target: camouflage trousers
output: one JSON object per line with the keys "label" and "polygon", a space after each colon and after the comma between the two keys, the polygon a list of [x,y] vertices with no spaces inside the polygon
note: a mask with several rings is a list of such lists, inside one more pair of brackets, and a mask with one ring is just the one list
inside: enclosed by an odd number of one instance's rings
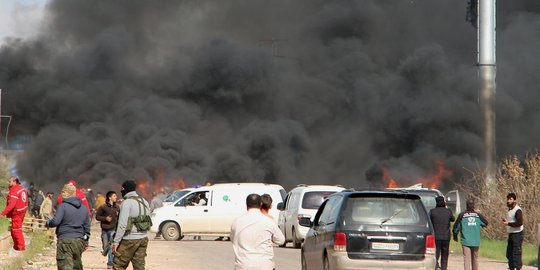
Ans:
{"label": "camouflage trousers", "polygon": [[75,238],[67,238],[65,239],[59,239],[57,243],[57,253],[56,257],[58,270],[83,270],[82,260],[81,256],[83,251],[83,239]]}
{"label": "camouflage trousers", "polygon": [[134,270],[145,270],[145,262],[146,252],[148,245],[148,238],[144,237],[146,238],[134,240],[122,240],[117,248],[114,258],[113,263],[113,270],[123,270],[127,268],[131,261]]}

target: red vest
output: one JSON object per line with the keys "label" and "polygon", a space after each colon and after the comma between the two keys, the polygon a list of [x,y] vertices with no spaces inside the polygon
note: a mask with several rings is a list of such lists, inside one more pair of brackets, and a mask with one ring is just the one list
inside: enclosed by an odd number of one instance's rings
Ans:
{"label": "red vest", "polygon": [[9,194],[7,200],[7,205],[2,214],[10,217],[15,214],[22,214],[26,213],[28,206],[28,195],[26,190],[20,184],[16,184],[9,188]]}

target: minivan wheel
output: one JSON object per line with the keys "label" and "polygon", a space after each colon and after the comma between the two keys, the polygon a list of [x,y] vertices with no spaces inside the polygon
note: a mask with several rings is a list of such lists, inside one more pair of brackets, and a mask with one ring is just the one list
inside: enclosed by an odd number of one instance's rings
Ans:
{"label": "minivan wheel", "polygon": [[329,261],[327,256],[325,254],[323,264],[323,269],[326,270],[330,270]]}
{"label": "minivan wheel", "polygon": [[301,240],[299,241],[296,236],[295,228],[293,226],[292,231],[292,239],[293,247],[296,248],[301,248]]}
{"label": "minivan wheel", "polygon": [[181,239],[180,236],[180,229],[178,225],[176,223],[172,222],[168,222],[163,225],[161,230],[163,238],[168,241],[175,241]]}
{"label": "minivan wheel", "polygon": [[301,254],[301,269],[303,270],[307,270],[307,264],[304,253],[302,251]]}

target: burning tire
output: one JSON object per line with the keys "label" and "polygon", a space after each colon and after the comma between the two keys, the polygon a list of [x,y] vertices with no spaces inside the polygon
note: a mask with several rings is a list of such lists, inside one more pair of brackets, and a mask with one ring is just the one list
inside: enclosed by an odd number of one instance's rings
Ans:
{"label": "burning tire", "polygon": [[173,241],[180,240],[181,238],[181,231],[179,225],[174,222],[166,222],[162,227],[161,231],[162,233],[163,238],[168,241]]}

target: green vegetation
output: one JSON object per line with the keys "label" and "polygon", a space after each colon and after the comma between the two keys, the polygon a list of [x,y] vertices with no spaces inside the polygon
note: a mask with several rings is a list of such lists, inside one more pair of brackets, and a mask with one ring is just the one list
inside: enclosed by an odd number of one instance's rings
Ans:
{"label": "green vegetation", "polygon": [[[8,230],[8,227],[10,223],[10,221],[9,219],[4,217],[5,218],[0,218],[0,234],[2,234]],[[0,211],[5,208],[6,201],[4,197],[0,198]]]}
{"label": "green vegetation", "polygon": [[17,270],[22,269],[22,266],[24,266],[27,260],[30,260],[36,256],[37,254],[42,252],[44,248],[51,245],[51,241],[45,232],[36,232],[32,234],[32,241],[30,245],[26,249],[22,256],[15,259],[8,265],[4,266],[3,270]]}
{"label": "green vegetation", "polygon": [[[478,256],[482,257],[489,258],[501,261],[507,261],[506,256],[506,252],[507,240],[493,240],[482,238]],[[537,248],[535,245],[528,243],[523,243],[523,253],[522,257],[524,265],[533,265],[537,263]],[[450,250],[455,254],[462,254],[462,248],[460,242],[451,241]]]}

